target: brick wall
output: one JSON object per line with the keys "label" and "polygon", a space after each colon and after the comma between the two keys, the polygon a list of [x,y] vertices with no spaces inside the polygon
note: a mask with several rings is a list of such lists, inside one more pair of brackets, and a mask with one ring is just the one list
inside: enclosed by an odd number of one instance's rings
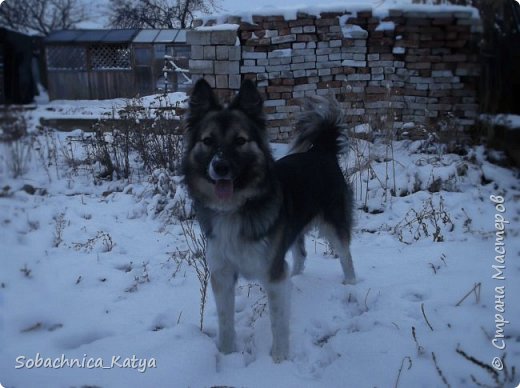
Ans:
{"label": "brick wall", "polygon": [[474,123],[478,112],[477,89],[479,69],[475,27],[480,22],[472,17],[472,12],[458,9],[454,11],[410,11],[390,10],[385,17],[375,17],[370,10],[349,13],[322,12],[319,16],[299,12],[296,17],[286,21],[284,16],[253,16],[249,22],[233,16],[224,21],[229,25],[210,27],[216,23],[210,20],[204,25],[188,33],[188,43],[192,45],[191,72],[194,80],[203,77],[224,97],[229,97],[239,88],[242,78],[254,79],[265,97],[265,106],[271,138],[275,140],[286,140],[291,136],[294,115],[300,111],[305,96],[334,94],[346,109],[351,126],[369,122],[374,130],[381,125],[390,125],[402,132],[413,132],[414,128],[440,129],[452,136],[464,134]]}

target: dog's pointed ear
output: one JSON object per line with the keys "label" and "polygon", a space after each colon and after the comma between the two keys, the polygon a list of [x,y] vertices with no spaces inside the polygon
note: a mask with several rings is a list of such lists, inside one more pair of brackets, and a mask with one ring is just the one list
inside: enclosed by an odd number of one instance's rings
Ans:
{"label": "dog's pointed ear", "polygon": [[238,94],[231,103],[229,107],[231,109],[237,109],[242,111],[252,118],[255,119],[261,118],[263,113],[263,100],[254,83],[250,80],[245,80],[242,84]]}
{"label": "dog's pointed ear", "polygon": [[188,122],[192,125],[206,115],[209,111],[216,110],[220,110],[221,108],[215,95],[211,87],[205,79],[199,79],[194,86],[189,101],[189,109]]}

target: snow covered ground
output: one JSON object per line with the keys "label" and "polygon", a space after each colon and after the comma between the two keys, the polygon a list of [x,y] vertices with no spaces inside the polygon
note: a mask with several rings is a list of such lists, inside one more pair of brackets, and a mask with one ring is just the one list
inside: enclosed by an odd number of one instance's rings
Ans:
{"label": "snow covered ground", "polygon": [[[87,166],[73,166],[66,162],[71,152],[80,160],[83,151],[76,134],[51,133],[39,136],[31,151],[23,176],[13,179],[12,146],[0,145],[0,383],[5,387],[332,387],[475,387],[476,381],[489,386],[517,386],[520,376],[511,377],[513,366],[520,367],[520,187],[517,171],[493,164],[483,146],[469,149],[466,155],[445,154],[438,145],[427,141],[397,141],[390,144],[355,141],[346,166],[352,177],[358,205],[352,251],[359,280],[354,286],[342,285],[340,264],[323,241],[311,234],[307,238],[308,259],[304,274],[293,278],[290,360],[274,365],[268,353],[271,339],[265,296],[259,284],[242,280],[237,287],[236,311],[238,352],[224,357],[215,346],[218,319],[210,290],[205,306],[203,327],[200,331],[201,286],[194,265],[180,259],[193,243],[186,228],[192,228],[197,236],[197,224],[169,217],[159,206],[165,195],[157,192],[155,181],[135,174],[127,181],[98,181]],[[96,101],[81,104],[69,102],[43,104],[31,113],[30,125],[44,115],[100,114]],[[500,372],[490,367],[495,357],[505,356],[505,368]],[[173,185],[177,192],[169,194],[173,203],[183,198],[182,186]],[[284,155],[285,145],[273,145],[276,155]],[[497,233],[505,226],[504,240]],[[61,111],[46,109],[59,104]]]}

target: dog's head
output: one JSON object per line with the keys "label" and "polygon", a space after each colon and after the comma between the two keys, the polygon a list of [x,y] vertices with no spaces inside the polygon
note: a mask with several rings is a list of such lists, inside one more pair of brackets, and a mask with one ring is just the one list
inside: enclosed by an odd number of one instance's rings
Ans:
{"label": "dog's head", "polygon": [[263,114],[263,100],[252,81],[244,81],[237,95],[226,108],[220,104],[208,83],[204,80],[199,80],[194,87],[189,102],[189,109],[186,120],[185,152],[183,166],[186,181],[191,195],[206,207],[221,211],[236,210],[248,200],[262,193],[262,185],[273,162],[268,143]]}

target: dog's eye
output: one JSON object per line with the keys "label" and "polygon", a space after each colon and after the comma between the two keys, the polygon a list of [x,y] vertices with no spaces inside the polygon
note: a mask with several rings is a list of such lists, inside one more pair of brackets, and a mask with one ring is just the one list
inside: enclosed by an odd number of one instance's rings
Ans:
{"label": "dog's eye", "polygon": [[244,145],[247,141],[247,139],[243,137],[238,137],[235,139],[235,143],[237,146],[241,146]]}
{"label": "dog's eye", "polygon": [[207,146],[212,146],[214,143],[214,139],[211,137],[206,137],[202,139],[203,144]]}

